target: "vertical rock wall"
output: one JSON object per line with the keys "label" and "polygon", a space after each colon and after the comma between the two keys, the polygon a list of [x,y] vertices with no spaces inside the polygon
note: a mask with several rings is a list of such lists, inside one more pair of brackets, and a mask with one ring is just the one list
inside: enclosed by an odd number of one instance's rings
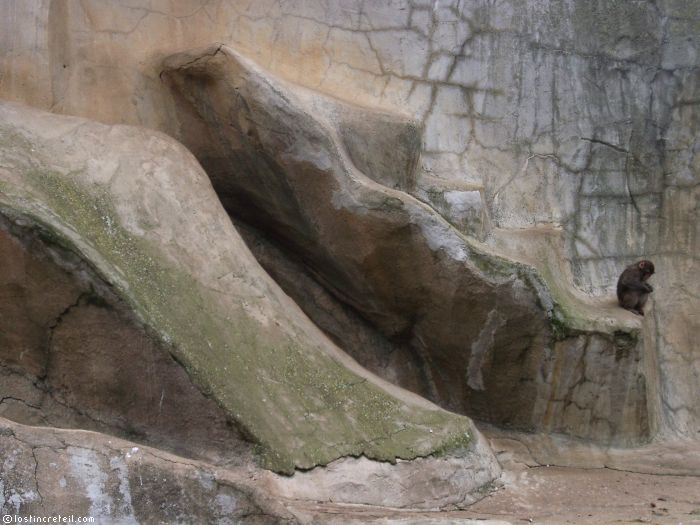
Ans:
{"label": "vertical rock wall", "polygon": [[314,89],[361,104],[401,110],[423,123],[424,143],[413,194],[429,203],[462,231],[489,242],[516,258],[524,254],[520,246],[534,246],[527,235],[545,233],[534,262],[552,274],[550,279],[595,295],[610,293],[620,269],[637,258],[650,257],[657,264],[656,289],[646,323],[658,367],[664,428],[679,435],[696,436],[700,426],[700,352],[694,340],[700,324],[698,213],[699,190],[700,4],[697,0],[621,1],[597,0],[541,1],[491,0],[291,1],[202,1],[105,3],[94,0],[9,1],[0,5],[0,91],[3,96],[61,112],[109,121],[140,124],[168,131],[175,130],[159,76],[161,59],[176,51],[205,45],[217,40],[233,46],[274,73]]}

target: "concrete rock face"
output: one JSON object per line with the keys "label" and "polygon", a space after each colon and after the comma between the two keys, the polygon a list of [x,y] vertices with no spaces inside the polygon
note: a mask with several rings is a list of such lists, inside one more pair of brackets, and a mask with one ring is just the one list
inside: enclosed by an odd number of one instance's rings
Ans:
{"label": "concrete rock face", "polygon": [[[167,136],[140,128],[108,125],[57,115],[3,102],[0,130],[0,200],[3,256],[2,313],[8,324],[3,333],[0,416],[26,424],[91,430],[148,444],[215,467],[259,469],[259,465],[286,474],[318,467],[346,456],[364,456],[367,462],[404,460],[401,471],[422,471],[452,457],[452,467],[479,471],[428,495],[412,484],[405,485],[410,500],[429,508],[441,506],[448,490],[466,503],[498,474],[499,468],[488,448],[478,446],[478,432],[467,418],[447,412],[364,371],[337,349],[260,268],[229,220],[207,178],[190,153]],[[346,497],[360,504],[365,496],[350,492]]]}
{"label": "concrete rock face", "polygon": [[[295,287],[297,299],[362,364],[452,410],[512,428],[563,432],[604,442],[632,443],[650,436],[645,375],[642,370],[638,326],[610,318],[600,323],[577,311],[578,301],[552,297],[539,276],[530,268],[500,258],[471,243],[429,207],[407,194],[398,177],[393,189],[384,185],[393,178],[375,158],[377,150],[359,148],[346,134],[359,134],[369,144],[396,137],[391,151],[397,167],[411,166],[419,143],[413,139],[420,131],[413,122],[344,104],[274,78],[224,45],[168,58],[161,77],[173,87],[180,121],[179,135],[208,172],[225,208],[234,218],[254,227],[304,267],[308,276],[330,291],[332,309],[356,313],[393,356],[393,362],[409,364],[380,366],[373,349],[358,342],[351,349],[343,341],[351,320],[328,320],[304,285]],[[295,275],[285,281],[294,289]],[[364,122],[365,130],[357,130],[356,122]],[[275,262],[266,265],[275,276]]]}
{"label": "concrete rock face", "polygon": [[298,523],[294,516],[266,495],[245,476],[216,470],[210,466],[171,455],[162,451],[96,433],[71,430],[45,429],[40,435],[32,428],[2,419],[0,423],[0,449],[2,453],[0,511],[5,515],[37,516],[54,515],[95,518],[97,522],[128,523],[177,523],[190,522],[264,524]]}
{"label": "concrete rock face", "polygon": [[90,429],[138,440],[173,452],[218,463],[243,463],[251,458],[251,448],[213,400],[206,397],[195,387],[183,368],[175,362],[167,350],[144,331],[125,305],[76,257],[54,245],[50,249],[35,232],[3,219],[1,230],[3,289],[2,317],[8,329],[2,335],[0,416],[29,425]]}
{"label": "concrete rock face", "polygon": [[666,0],[655,5],[639,2],[512,2],[396,1],[377,3],[256,2],[187,0],[158,7],[137,2],[106,5],[97,1],[4,2],[0,85],[4,96],[48,109],[113,122],[146,125],[178,136],[177,113],[160,79],[163,58],[176,52],[223,41],[277,76],[357,104],[404,112],[424,129],[417,171],[407,178],[384,171],[382,176],[430,205],[463,232],[482,239],[507,256],[538,266],[551,286],[598,296],[610,296],[618,274],[630,262],[643,256],[654,260],[658,268],[650,316],[652,397],[659,424],[673,435],[695,436],[700,426],[696,392],[700,383],[693,335],[697,329],[697,228],[697,157],[698,40],[696,0]]}
{"label": "concrete rock face", "polygon": [[[390,496],[395,506],[410,507],[421,501],[420,483],[436,487],[424,507],[469,504],[499,471],[491,455],[467,418],[449,414],[373,375],[449,409],[506,430],[551,433],[552,437],[523,441],[539,461],[583,464],[609,447],[679,439],[697,443],[700,429],[699,279],[700,1],[415,0],[355,1],[202,0],[106,2],[95,0],[7,1],[0,4],[0,96],[42,109],[104,122],[65,120],[6,104],[0,110],[1,281],[0,314],[0,416],[21,424],[92,430],[229,472],[263,458],[265,466],[294,475],[291,479],[261,476],[281,498],[313,498],[312,488],[325,487],[324,497],[393,506],[375,495],[372,475],[391,480],[406,468],[419,473],[416,485]],[[613,286],[627,263],[650,258],[658,268],[646,317],[638,318],[614,305]],[[35,465],[18,442],[8,441],[24,458],[3,483]],[[463,464],[474,470],[441,487],[438,478]],[[568,454],[550,443],[569,437],[579,447]],[[186,146],[196,159],[175,142],[145,128],[162,131]],[[290,519],[278,508],[273,519]]]}

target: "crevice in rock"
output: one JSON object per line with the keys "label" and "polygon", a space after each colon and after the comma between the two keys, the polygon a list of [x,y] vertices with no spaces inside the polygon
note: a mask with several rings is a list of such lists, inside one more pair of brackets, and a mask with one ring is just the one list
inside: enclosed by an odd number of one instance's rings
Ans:
{"label": "crevice in rock", "polygon": [[232,219],[248,247],[261,265],[281,287],[331,340],[365,368],[382,377],[394,377],[394,381],[435,402],[440,401],[431,378],[427,355],[422,355],[406,336],[386,337],[360,312],[336,295],[333,288],[325,285],[315,272],[284,245],[262,231],[249,225],[232,215]]}
{"label": "crevice in rock", "polygon": [[2,404],[7,401],[9,400],[11,401],[15,401],[23,404],[29,407],[34,409],[38,409],[42,408],[38,405],[34,405],[30,403],[23,399],[17,397],[11,396],[5,396],[1,398],[0,399],[0,404]]}
{"label": "crevice in rock", "polygon": [[40,479],[38,475],[39,463],[36,453],[37,447],[32,447],[31,451],[34,462],[34,474],[33,476],[36,488],[37,493],[39,497],[40,504],[43,505],[44,498],[40,489]]}

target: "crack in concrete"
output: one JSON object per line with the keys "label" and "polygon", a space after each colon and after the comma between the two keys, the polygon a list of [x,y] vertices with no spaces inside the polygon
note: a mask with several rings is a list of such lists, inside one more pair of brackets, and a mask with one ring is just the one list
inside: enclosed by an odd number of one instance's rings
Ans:
{"label": "crack in concrete", "polygon": [[[39,410],[42,408],[38,405],[34,405],[23,399],[12,396],[5,396],[1,398],[0,399],[0,405],[7,401],[8,400],[19,402],[31,408]],[[4,368],[2,367],[0,366],[0,368]]]}
{"label": "crack in concrete", "polygon": [[38,475],[39,461],[36,455],[36,451],[38,447],[32,446],[31,451],[35,463],[34,468],[34,479],[36,490],[40,500],[41,505],[43,506],[43,502],[44,500],[40,488],[39,476]]}

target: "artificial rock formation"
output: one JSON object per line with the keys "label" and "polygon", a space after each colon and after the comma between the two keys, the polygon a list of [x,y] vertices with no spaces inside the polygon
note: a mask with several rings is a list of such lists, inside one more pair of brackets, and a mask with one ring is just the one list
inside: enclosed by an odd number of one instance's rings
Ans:
{"label": "artificial rock formation", "polygon": [[364,106],[401,111],[423,126],[423,138],[416,174],[400,182],[466,234],[480,238],[504,255],[537,266],[551,287],[602,299],[612,296],[617,276],[626,265],[642,257],[653,259],[659,269],[646,326],[650,339],[647,387],[658,428],[664,435],[695,439],[700,426],[697,390],[700,384],[696,346],[698,297],[697,144],[699,72],[698,0],[639,2],[444,0],[393,0],[389,2],[189,0],[154,5],[146,2],[106,3],[95,0],[60,0],[40,2],[10,0],[0,5],[0,91],[4,97],[61,113],[84,116],[106,122],[143,125],[177,135],[177,114],[161,81],[162,59],[176,52],[224,41],[275,75],[320,92]]}
{"label": "artificial rock formation", "polygon": [[160,523],[191,522],[259,524],[290,524],[299,522],[292,514],[253,483],[247,473],[221,469],[138,444],[98,433],[51,428],[35,429],[0,418],[0,452],[4,460],[0,469],[1,488],[0,511],[5,515],[12,515],[93,517],[99,522],[130,523]]}
{"label": "artificial rock formation", "polygon": [[[631,443],[645,440],[651,435],[640,324],[608,310],[603,315],[589,313],[590,307],[562,293],[553,296],[533,269],[501,258],[470,242],[433,210],[403,191],[410,188],[418,154],[420,129],[410,120],[345,104],[274,78],[224,45],[167,58],[161,78],[173,85],[181,124],[177,134],[202,163],[225,207],[233,217],[255,228],[274,245],[291,256],[310,278],[304,281],[286,278],[292,294],[359,362],[448,408],[510,428],[561,432],[606,443]],[[342,335],[351,330],[352,320],[327,319],[326,306],[317,307],[307,280],[317,280],[339,304],[331,307],[353,318],[381,340],[397,367],[378,364],[375,348],[358,341],[351,349]],[[273,274],[282,274],[271,260],[267,266]],[[396,138],[391,149],[383,146],[388,137]],[[373,148],[358,147],[357,135]]]}
{"label": "artificial rock formation", "polygon": [[[3,332],[1,415],[23,423],[95,430],[150,444],[188,457],[228,467],[252,464],[252,452],[265,467],[292,475],[297,467],[307,470],[350,455],[392,462],[402,459],[402,472],[437,470],[444,461],[469,473],[427,497],[408,486],[406,502],[438,507],[447,496],[455,504],[474,500],[469,495],[497,476],[498,467],[489,450],[478,444],[477,431],[468,419],[447,412],[379,380],[342,355],[261,270],[237,234],[204,173],[185,149],[164,135],[132,127],[112,127],[75,118],[61,117],[5,102],[1,107],[0,143],[4,281],[3,319],[18,319]],[[361,471],[350,465],[344,471],[362,479]],[[285,489],[312,497],[314,491]]]}
{"label": "artificial rock formation", "polygon": [[[97,0],[8,0],[0,4],[0,96],[53,112],[160,130],[191,148],[208,173],[187,178],[170,163],[161,170],[178,174],[160,185],[149,175],[166,154],[134,168],[115,194],[138,204],[141,192],[123,186],[148,184],[152,197],[136,216],[199,217],[199,223],[181,220],[155,243],[189,275],[201,275],[223,249],[242,271],[223,278],[241,286],[256,276],[243,308],[256,319],[245,340],[271,337],[256,304],[272,302],[280,333],[314,342],[346,362],[326,336],[372,372],[451,409],[494,423],[487,432],[527,448],[535,464],[609,465],[638,469],[642,457],[675,458],[647,464],[644,471],[697,475],[695,464],[681,461],[697,443],[700,426],[698,331],[698,135],[700,87],[699,1],[418,0],[358,1],[203,0],[104,2]],[[1,415],[23,423],[87,429],[148,444],[189,459],[233,468],[255,456],[249,425],[268,405],[249,406],[235,425],[218,398],[193,371],[193,365],[133,302],[92,266],[101,247],[79,232],[93,254],[85,258],[34,234],[35,225],[6,216],[0,246],[25,262],[34,280],[21,275],[19,263],[2,262],[9,273],[0,312],[13,326],[2,328]],[[344,450],[324,455],[334,468],[307,472],[294,488],[274,479],[277,493],[301,498],[321,482],[341,493],[359,485],[325,477],[329,472],[393,476],[386,465],[340,456],[365,446],[342,441]],[[627,263],[649,257],[657,264],[653,294],[644,320],[617,309],[613,297],[616,278]],[[227,295],[211,292],[202,297],[186,292],[198,305],[172,321],[178,330],[192,325],[202,311],[229,312]],[[209,226],[231,230],[219,198],[257,259],[324,335],[264,276],[235,233],[212,238]],[[483,484],[495,472],[476,442],[467,463],[484,468],[468,485]],[[105,390],[70,380],[72,371],[122,370],[104,376]],[[192,213],[159,205],[180,178]],[[218,53],[191,53],[191,68],[171,55],[222,42]],[[185,223],[196,244],[182,253],[173,245]],[[308,450],[281,463],[309,465],[321,456]],[[115,144],[100,137],[103,148],[88,163],[132,154],[105,155]],[[188,399],[182,421],[176,421],[176,392]],[[348,398],[348,391],[321,393],[322,403]],[[125,226],[140,239],[150,228],[129,220]],[[212,422],[212,437],[193,428],[204,416]],[[461,497],[431,499],[451,505],[475,496],[467,489]],[[409,491],[394,499],[409,506],[420,497]],[[51,289],[51,301],[36,300],[37,290]],[[261,401],[244,389],[246,403]],[[130,250],[133,237],[117,237]],[[311,423],[323,427],[329,420],[320,416]],[[149,377],[152,387],[136,387]],[[611,444],[633,448],[605,450]]]}

